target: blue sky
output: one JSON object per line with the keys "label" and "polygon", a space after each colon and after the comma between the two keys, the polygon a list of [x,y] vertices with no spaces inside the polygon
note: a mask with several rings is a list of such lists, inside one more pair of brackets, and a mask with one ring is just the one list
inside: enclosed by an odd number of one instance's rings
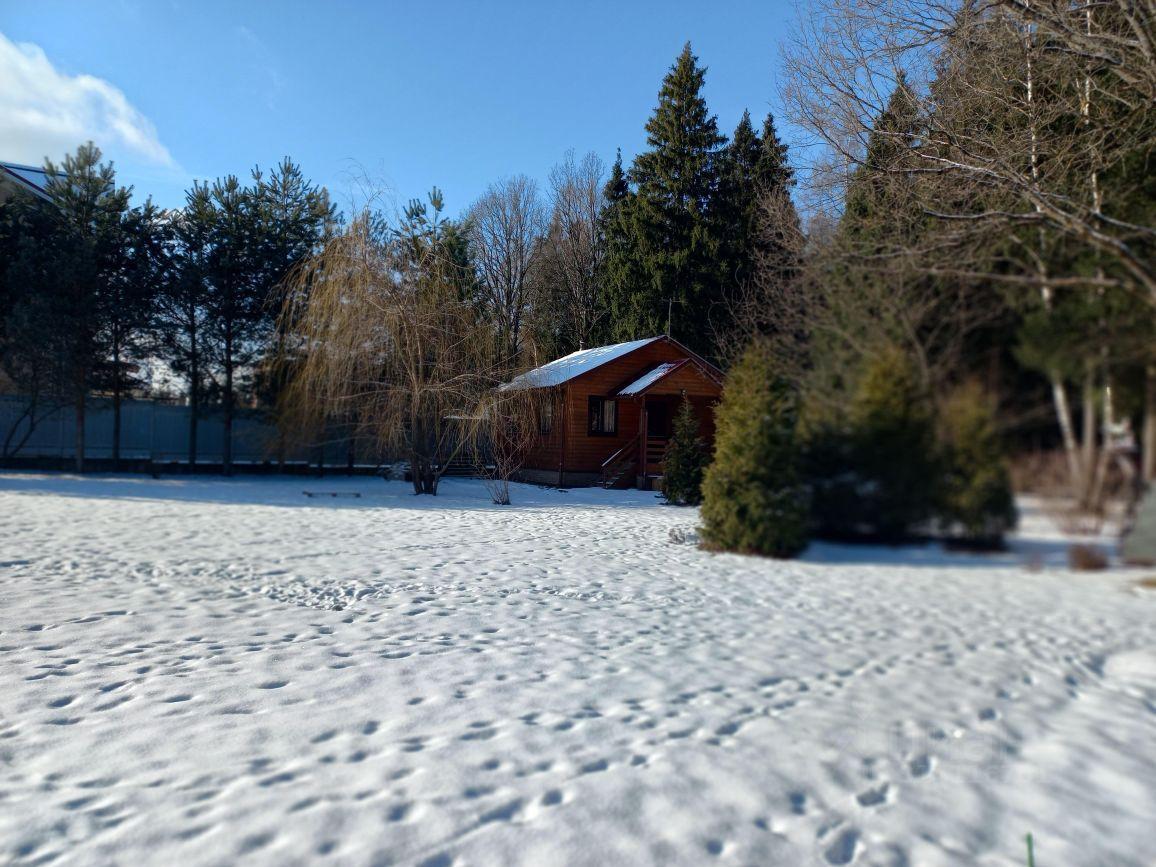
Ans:
{"label": "blue sky", "polygon": [[247,171],[290,155],[343,206],[360,195],[363,176],[398,203],[441,186],[451,215],[460,212],[495,179],[522,172],[541,181],[566,150],[595,151],[609,164],[620,146],[626,159],[644,146],[644,129],[663,76],[687,39],[708,70],[705,94],[723,132],[730,134],[746,107],[758,122],[768,110],[778,111],[777,55],[796,12],[790,0],[751,2],[390,3],[343,0],[269,3],[166,0],[112,0],[100,3],[57,0],[0,0],[0,158],[39,163],[46,153],[57,158],[74,138],[92,137],[116,161],[121,179],[166,207],[179,205],[191,180]]}

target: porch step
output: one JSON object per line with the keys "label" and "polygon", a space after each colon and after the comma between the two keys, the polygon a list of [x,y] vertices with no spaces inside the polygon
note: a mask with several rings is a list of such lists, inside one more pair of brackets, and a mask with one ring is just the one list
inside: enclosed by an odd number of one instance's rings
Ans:
{"label": "porch step", "polygon": [[[616,469],[615,472],[604,478],[600,483],[601,487],[608,489],[621,488],[627,488],[631,486],[629,481],[634,471],[634,464],[627,464]],[[626,484],[622,484],[625,479]]]}

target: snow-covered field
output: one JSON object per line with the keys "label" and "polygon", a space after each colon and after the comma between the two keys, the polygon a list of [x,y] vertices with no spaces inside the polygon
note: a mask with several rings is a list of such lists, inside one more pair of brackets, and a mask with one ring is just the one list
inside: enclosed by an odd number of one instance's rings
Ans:
{"label": "snow-covered field", "polygon": [[[168,480],[0,475],[0,863],[109,864],[718,864],[1024,865],[1029,831],[1040,867],[1156,864],[1156,592],[1135,588],[1144,572],[1070,573],[1061,569],[1066,543],[1030,512],[1010,553],[989,558],[921,549],[815,546],[797,563],[712,555],[670,540],[670,529],[693,527],[695,513],[658,505],[653,493],[514,489],[514,507],[492,507],[477,482],[449,480],[437,500],[413,497],[403,483],[367,479]],[[301,490],[361,491],[361,499],[307,499]]]}

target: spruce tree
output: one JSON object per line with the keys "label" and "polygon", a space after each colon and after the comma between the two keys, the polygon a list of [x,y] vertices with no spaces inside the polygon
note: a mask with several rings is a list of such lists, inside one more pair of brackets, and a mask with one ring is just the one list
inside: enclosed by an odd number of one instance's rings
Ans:
{"label": "spruce tree", "polygon": [[708,459],[706,446],[699,434],[699,422],[688,399],[684,397],[674,423],[671,437],[663,463],[662,493],[667,502],[677,505],[698,505],[702,499],[702,479]]}
{"label": "spruce tree", "polygon": [[607,286],[618,338],[626,339],[664,332],[669,315],[672,335],[700,353],[712,354],[710,319],[714,305],[721,299],[718,257],[722,245],[712,211],[717,190],[720,147],[725,141],[701,94],[705,73],[687,44],[664,79],[655,110],[646,125],[648,150],[637,156],[628,175],[634,191],[618,202],[616,219],[608,221]]}
{"label": "spruce tree", "polygon": [[[729,318],[737,311],[742,316],[741,301],[755,275],[772,267],[790,270],[795,264],[795,255],[789,234],[799,223],[789,194],[794,182],[793,171],[787,161],[787,147],[779,140],[771,114],[764,120],[761,137],[753,128],[748,111],[744,113],[729,144],[722,153],[719,187],[713,216],[723,243],[718,257],[721,295],[727,302],[716,309],[712,321],[712,329],[723,341],[733,324]],[[774,214],[773,223],[767,216]]]}
{"label": "spruce tree", "polygon": [[788,192],[795,184],[794,172],[788,161],[788,146],[781,141],[775,128],[773,115],[769,113],[764,121],[760,139],[761,146],[754,174],[755,185],[762,191],[779,191]]}
{"label": "spruce tree", "polygon": [[799,454],[796,442],[796,396],[792,388],[776,374],[773,357],[766,343],[754,342],[729,372],[717,416],[715,457],[703,480],[702,533],[705,544],[714,549],[779,557],[791,557],[805,547],[807,540],[808,506],[806,491],[799,474]]}

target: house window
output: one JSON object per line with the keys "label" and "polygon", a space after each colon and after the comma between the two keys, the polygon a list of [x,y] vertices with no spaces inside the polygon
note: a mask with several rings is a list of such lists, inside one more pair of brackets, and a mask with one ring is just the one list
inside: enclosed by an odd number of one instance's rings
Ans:
{"label": "house window", "polygon": [[589,421],[588,430],[591,435],[599,435],[612,436],[617,434],[617,422],[616,401],[598,397],[590,397],[589,402]]}
{"label": "house window", "polygon": [[542,436],[548,435],[552,432],[554,408],[552,396],[549,396],[540,403],[538,421],[539,419],[539,431]]}

